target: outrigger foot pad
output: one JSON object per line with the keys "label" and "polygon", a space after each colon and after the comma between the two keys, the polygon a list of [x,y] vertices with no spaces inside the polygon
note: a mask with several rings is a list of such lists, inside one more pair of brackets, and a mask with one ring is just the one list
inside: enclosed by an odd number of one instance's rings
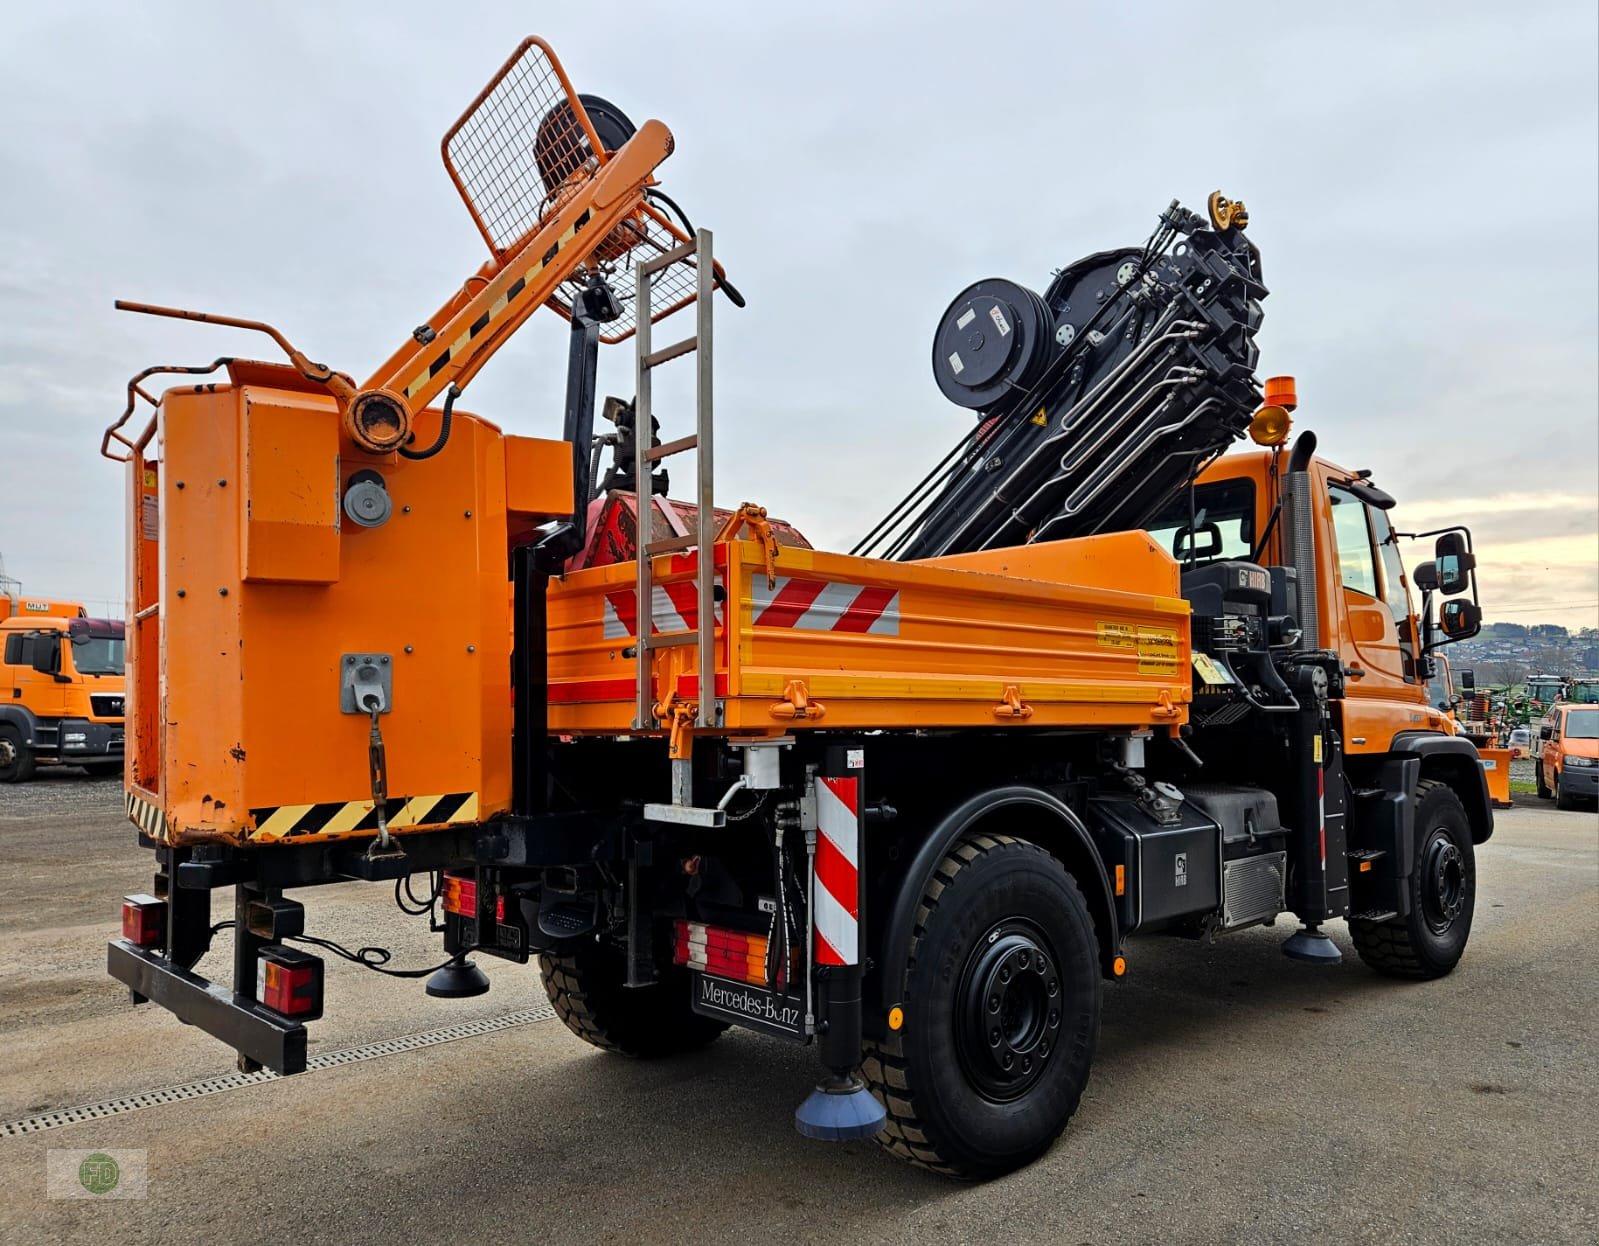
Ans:
{"label": "outrigger foot pad", "polygon": [[451,962],[434,972],[427,980],[425,990],[428,995],[443,998],[467,998],[485,994],[490,988],[490,980],[477,966],[462,955],[457,955]]}
{"label": "outrigger foot pad", "polygon": [[1342,954],[1329,937],[1319,931],[1318,924],[1308,924],[1283,942],[1281,949],[1284,955],[1292,959],[1311,963],[1334,964],[1341,962]]}
{"label": "outrigger foot pad", "polygon": [[852,1075],[845,1077],[830,1077],[818,1085],[795,1111],[795,1126],[802,1135],[818,1140],[841,1141],[869,1139],[876,1136],[886,1124],[886,1110],[859,1078]]}

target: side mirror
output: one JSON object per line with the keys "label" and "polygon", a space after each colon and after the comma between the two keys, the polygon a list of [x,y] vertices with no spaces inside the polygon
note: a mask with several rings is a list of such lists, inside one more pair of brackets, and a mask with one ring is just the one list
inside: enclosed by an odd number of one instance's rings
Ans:
{"label": "side mirror", "polygon": [[1460,687],[1464,691],[1470,692],[1475,690],[1474,670],[1470,668],[1466,668],[1459,672]]}
{"label": "side mirror", "polygon": [[1544,740],[1548,740],[1552,738],[1552,726],[1545,725],[1540,727],[1539,732],[1540,739]]}
{"label": "side mirror", "polygon": [[61,667],[61,655],[59,639],[55,633],[35,633],[32,648],[31,666],[34,670],[43,674],[58,675]]}
{"label": "side mirror", "polygon": [[1435,546],[1435,569],[1439,588],[1443,595],[1450,596],[1467,590],[1471,583],[1471,574],[1476,564],[1474,555],[1467,550],[1464,537],[1456,532],[1448,532],[1439,537]]}
{"label": "side mirror", "polygon": [[1480,607],[1469,601],[1452,601],[1444,604],[1440,612],[1439,627],[1450,640],[1465,639],[1480,632],[1482,613]]}
{"label": "side mirror", "polygon": [[1430,560],[1417,565],[1412,569],[1411,576],[1412,583],[1419,591],[1428,592],[1438,591],[1439,582],[1436,564]]}
{"label": "side mirror", "polygon": [[1193,528],[1184,527],[1179,529],[1173,539],[1173,556],[1178,560],[1210,558],[1220,554],[1222,547],[1222,537],[1218,524],[1206,520]]}

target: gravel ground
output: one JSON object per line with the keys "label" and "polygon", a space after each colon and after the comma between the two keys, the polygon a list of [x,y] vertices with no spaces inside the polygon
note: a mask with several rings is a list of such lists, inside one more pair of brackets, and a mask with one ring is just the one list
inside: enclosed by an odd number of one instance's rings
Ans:
{"label": "gravel ground", "polygon": [[[1599,817],[1523,798],[1479,851],[1478,923],[1463,965],[1449,979],[1417,986],[1378,979],[1357,962],[1341,926],[1330,931],[1347,955],[1338,967],[1307,968],[1279,955],[1284,926],[1238,933],[1210,947],[1168,940],[1134,941],[1129,980],[1108,990],[1100,1056],[1080,1112],[1058,1145],[1033,1167],[983,1187],[955,1185],[893,1163],[869,1144],[829,1146],[800,1139],[789,1120],[817,1072],[810,1052],[736,1032],[702,1055],[664,1063],[629,1063],[591,1050],[550,1022],[0,1141],[0,1241],[246,1242],[290,1229],[299,1242],[464,1241],[543,1235],[559,1241],[744,1241],[769,1236],[801,1240],[1076,1242],[1590,1242],[1599,1236],[1594,1001],[1599,982]],[[103,967],[122,892],[147,888],[151,863],[120,816],[118,784],[62,773],[0,792],[0,846],[13,899],[0,908],[0,1121],[231,1071],[230,1052],[151,1007],[134,1010]],[[314,1050],[326,1051],[528,1007],[543,998],[533,969],[487,962],[495,987],[478,1000],[443,1001],[335,960],[328,967],[329,1018],[313,1026]],[[388,888],[351,883],[307,893],[311,930],[350,943],[388,943],[401,965],[436,961],[437,943],[393,908]],[[145,1148],[151,1177],[146,1201],[54,1202],[45,1199],[46,1152],[52,1148]]]}

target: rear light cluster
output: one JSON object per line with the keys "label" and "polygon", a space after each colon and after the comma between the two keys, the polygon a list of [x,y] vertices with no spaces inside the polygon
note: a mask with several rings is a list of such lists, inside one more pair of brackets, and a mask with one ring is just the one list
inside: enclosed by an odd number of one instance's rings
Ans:
{"label": "rear light cluster", "polygon": [[[677,965],[746,983],[765,986],[768,939],[764,936],[679,919],[675,924],[673,963]],[[791,954],[788,978],[792,980],[799,972],[799,953],[796,948]]]}
{"label": "rear light cluster", "polygon": [[442,904],[445,911],[469,919],[475,919],[478,913],[476,880],[472,877],[446,872],[443,877]]}
{"label": "rear light cluster", "polygon": [[160,947],[164,945],[167,907],[166,902],[146,894],[125,896],[122,907],[122,938],[140,948]]}
{"label": "rear light cluster", "polygon": [[305,1020],[313,1020],[322,1016],[324,967],[320,958],[297,949],[274,945],[261,950],[257,963],[257,998],[261,1004],[285,1016]]}

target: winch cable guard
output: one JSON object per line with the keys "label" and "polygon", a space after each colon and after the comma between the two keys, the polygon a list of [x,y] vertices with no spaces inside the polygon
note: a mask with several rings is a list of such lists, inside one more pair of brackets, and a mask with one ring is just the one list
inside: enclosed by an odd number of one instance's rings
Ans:
{"label": "winch cable guard", "polygon": [[980,420],[851,552],[860,555],[911,560],[1141,528],[1208,463],[1245,432],[1262,398],[1254,374],[1263,287],[1257,250],[1243,237],[1247,213],[1217,193],[1210,197],[1210,223],[1173,201],[1145,246],[1092,254],[1059,271],[1043,297],[1005,279],[988,279],[965,289],[940,319],[933,347],[934,377],[946,397],[977,412]]}

